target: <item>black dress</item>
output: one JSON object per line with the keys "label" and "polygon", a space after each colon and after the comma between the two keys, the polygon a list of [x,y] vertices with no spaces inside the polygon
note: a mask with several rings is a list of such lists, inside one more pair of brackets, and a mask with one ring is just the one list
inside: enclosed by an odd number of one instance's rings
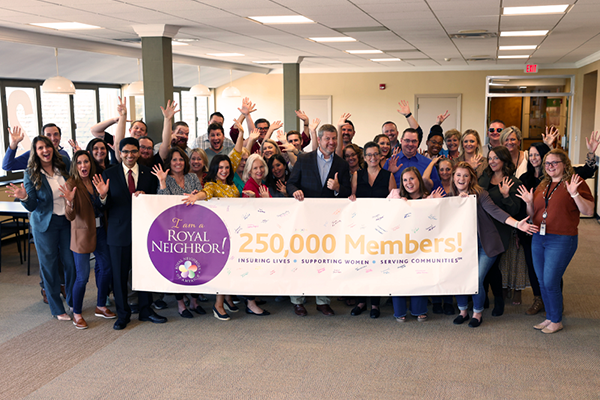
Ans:
{"label": "black dress", "polygon": [[384,169],[380,170],[372,186],[369,184],[368,169],[362,169],[357,172],[357,183],[356,198],[386,198],[389,194],[390,172]]}

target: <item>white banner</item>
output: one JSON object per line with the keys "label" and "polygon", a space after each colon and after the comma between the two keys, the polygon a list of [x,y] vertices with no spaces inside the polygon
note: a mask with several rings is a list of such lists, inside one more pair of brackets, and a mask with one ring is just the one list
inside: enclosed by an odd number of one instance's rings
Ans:
{"label": "white banner", "polygon": [[478,269],[476,200],[475,196],[412,201],[379,199],[305,199],[302,203],[292,199],[215,199],[190,206],[183,205],[180,196],[142,195],[133,199],[133,285],[135,290],[169,293],[213,293],[248,295],[365,295],[369,296],[471,294],[478,290]]}

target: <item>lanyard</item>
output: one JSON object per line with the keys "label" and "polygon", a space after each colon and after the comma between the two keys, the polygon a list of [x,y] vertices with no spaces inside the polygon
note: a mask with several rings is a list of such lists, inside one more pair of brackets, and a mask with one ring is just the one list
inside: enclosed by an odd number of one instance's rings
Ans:
{"label": "lanyard", "polygon": [[542,216],[544,220],[546,219],[547,215],[547,209],[549,201],[551,198],[553,194],[558,188],[561,185],[562,181],[555,186],[555,188],[548,195],[548,190],[550,185],[548,185],[544,191],[545,208],[543,213]]}

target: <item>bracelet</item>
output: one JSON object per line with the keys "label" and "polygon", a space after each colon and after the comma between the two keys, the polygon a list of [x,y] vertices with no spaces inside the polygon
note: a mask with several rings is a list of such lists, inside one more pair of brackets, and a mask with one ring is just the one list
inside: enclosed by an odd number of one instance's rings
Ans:
{"label": "bracelet", "polygon": [[578,191],[575,195],[571,195],[572,198],[575,198],[579,196],[580,194]]}
{"label": "bracelet", "polygon": [[408,118],[412,116],[412,114],[410,111],[406,116],[405,114],[405,118]]}
{"label": "bracelet", "polygon": [[517,229],[518,229],[518,226],[519,222],[517,219],[514,227]]}

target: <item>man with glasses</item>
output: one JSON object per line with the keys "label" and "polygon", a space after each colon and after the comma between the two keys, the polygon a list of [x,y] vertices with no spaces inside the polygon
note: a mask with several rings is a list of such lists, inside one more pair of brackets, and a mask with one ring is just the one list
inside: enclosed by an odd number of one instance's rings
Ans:
{"label": "man with glasses", "polygon": [[502,145],[500,142],[500,133],[505,129],[505,125],[503,121],[499,120],[494,120],[490,125],[488,131],[488,141],[487,145],[483,146],[482,153],[483,153],[483,157],[487,158],[490,150],[495,147]]}
{"label": "man with glasses", "polygon": [[[149,168],[138,164],[139,152],[139,143],[137,139],[129,137],[120,141],[119,150],[122,163],[117,166],[105,170],[101,179],[94,178],[94,183],[99,192],[105,194],[100,197],[102,203],[106,205],[108,212],[107,236],[113,272],[113,288],[118,318],[113,327],[116,330],[124,329],[130,321],[131,309],[127,301],[127,283],[132,265],[132,197],[141,194],[156,194],[158,182]],[[151,309],[152,293],[146,292],[138,292],[139,321],[150,321],[154,323],[165,323],[167,319],[157,314]]]}
{"label": "man with glasses", "polygon": [[[408,128],[403,131],[401,142],[402,150],[398,155],[387,160],[383,168],[393,173],[396,181],[397,187],[401,187],[401,175],[403,170],[408,167],[416,167],[422,175],[432,160],[418,153],[419,142],[419,135],[417,129]],[[431,191],[440,186],[440,180],[436,168],[433,168],[430,180],[424,180],[427,191]],[[390,160],[393,163],[390,165]]]}

